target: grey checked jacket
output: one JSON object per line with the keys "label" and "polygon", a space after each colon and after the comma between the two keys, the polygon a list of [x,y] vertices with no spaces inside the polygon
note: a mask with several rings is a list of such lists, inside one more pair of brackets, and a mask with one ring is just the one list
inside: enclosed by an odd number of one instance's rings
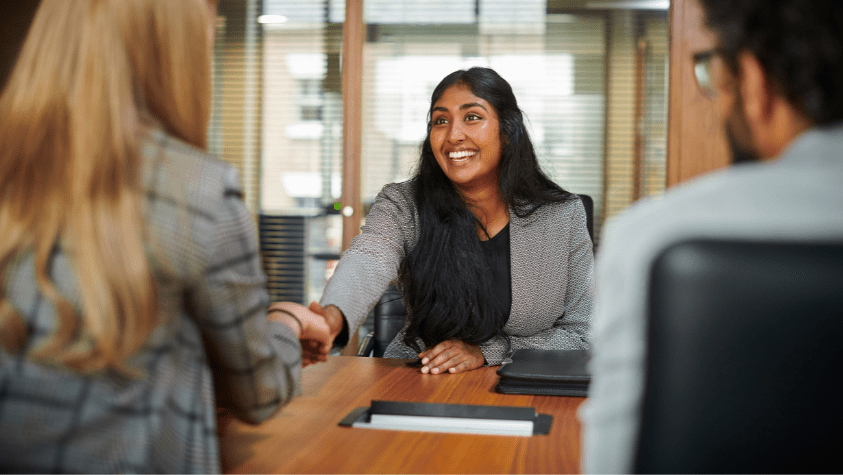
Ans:
{"label": "grey checked jacket", "polygon": [[[504,328],[505,337],[494,338],[482,344],[481,349],[489,365],[499,365],[508,351],[521,348],[572,349],[588,348],[594,296],[592,243],[587,231],[585,212],[581,201],[573,200],[544,206],[526,218],[520,218],[511,209],[510,236],[512,299],[510,318]],[[346,317],[352,332],[358,327],[389,285],[396,277],[406,249],[412,249],[418,239],[417,216],[410,182],[386,185],[378,195],[361,230],[341,259],[322,296],[321,305],[336,305]],[[403,331],[396,336],[385,352],[386,357],[416,358],[415,352],[402,342]]]}
{"label": "grey checked jacket", "polygon": [[[244,205],[236,169],[155,129],[143,143],[147,228],[157,283],[159,327],[130,363],[145,373],[141,379],[126,379],[107,372],[85,377],[62,369],[35,364],[25,357],[0,351],[0,472],[62,472],[211,473],[220,471],[214,390],[219,404],[246,421],[257,422],[267,418],[288,401],[296,391],[301,354],[299,343],[288,326],[265,320],[268,301],[253,218]],[[31,349],[55,328],[55,309],[36,287],[32,255],[3,274],[4,292],[29,326]],[[79,302],[76,281],[64,242],[57,245],[52,259],[51,278],[71,302]]]}

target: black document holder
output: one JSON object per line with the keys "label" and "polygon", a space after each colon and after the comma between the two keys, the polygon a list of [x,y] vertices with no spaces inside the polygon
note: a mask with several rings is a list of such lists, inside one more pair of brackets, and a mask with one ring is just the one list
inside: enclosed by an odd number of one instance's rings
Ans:
{"label": "black document holder", "polygon": [[587,366],[590,356],[590,352],[586,350],[559,350],[517,349],[513,353],[511,358],[512,362],[503,364],[496,373],[500,376],[496,389],[499,393],[514,394],[549,395],[587,397],[588,389],[591,377],[587,370]]}
{"label": "black document holder", "polygon": [[533,435],[545,435],[549,434],[553,419],[552,415],[536,413],[534,407],[491,406],[418,402],[387,401],[371,400],[371,407],[358,407],[351,411],[338,425],[343,426],[352,426],[356,423],[364,423],[368,422],[372,414],[377,414],[461,418],[515,420],[533,421]]}

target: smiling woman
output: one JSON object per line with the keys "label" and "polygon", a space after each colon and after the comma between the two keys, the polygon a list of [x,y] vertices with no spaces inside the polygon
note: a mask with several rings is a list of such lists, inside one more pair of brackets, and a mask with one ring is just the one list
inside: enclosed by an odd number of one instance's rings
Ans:
{"label": "smiling woman", "polygon": [[580,200],[551,181],[540,168],[518,104],[509,84],[490,68],[473,68],[450,73],[433,91],[427,131],[416,175],[408,182],[386,185],[378,196],[360,233],[343,256],[320,302],[330,320],[354,330],[393,279],[399,282],[408,311],[408,322],[386,350],[386,357],[419,358],[422,373],[456,373],[487,365],[497,365],[516,348],[587,348],[593,297],[592,272],[592,245],[586,227],[584,210]]}
{"label": "smiling woman", "polygon": [[496,111],[487,101],[474,95],[469,87],[461,85],[455,85],[448,88],[432,109],[430,137],[431,146],[438,163],[447,177],[464,195],[478,189],[496,189],[500,169],[501,143],[499,131],[500,127]]}

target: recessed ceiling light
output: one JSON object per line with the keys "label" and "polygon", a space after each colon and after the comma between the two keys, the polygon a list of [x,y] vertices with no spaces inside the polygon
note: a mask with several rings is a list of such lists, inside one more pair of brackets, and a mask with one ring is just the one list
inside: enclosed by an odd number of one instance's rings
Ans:
{"label": "recessed ceiling light", "polygon": [[257,21],[262,24],[282,24],[288,21],[287,17],[280,15],[262,15],[258,17]]}
{"label": "recessed ceiling light", "polygon": [[591,1],[586,4],[586,8],[593,9],[619,9],[642,10],[668,10],[670,6],[670,0],[613,0],[609,1]]}

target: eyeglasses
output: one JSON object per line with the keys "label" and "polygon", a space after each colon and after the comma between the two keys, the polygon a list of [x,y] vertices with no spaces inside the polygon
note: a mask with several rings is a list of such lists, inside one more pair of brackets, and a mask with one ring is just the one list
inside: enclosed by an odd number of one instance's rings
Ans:
{"label": "eyeglasses", "polygon": [[716,89],[713,83],[711,71],[712,69],[712,58],[720,52],[717,50],[708,50],[693,54],[694,70],[696,80],[701,91],[704,95],[710,98],[717,97]]}

